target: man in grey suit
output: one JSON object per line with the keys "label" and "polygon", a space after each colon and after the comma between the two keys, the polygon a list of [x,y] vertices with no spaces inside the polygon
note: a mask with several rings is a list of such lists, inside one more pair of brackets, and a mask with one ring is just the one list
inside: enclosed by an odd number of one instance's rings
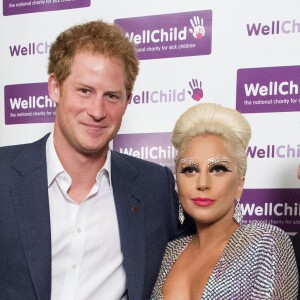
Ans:
{"label": "man in grey suit", "polygon": [[117,26],[100,21],[94,21],[74,26],[60,34],[51,46],[48,69],[49,77],[48,82],[49,96],[57,105],[53,132],[31,144],[2,147],[0,151],[0,299],[45,300],[121,299],[140,300],[149,298],[159,270],[166,243],[177,235],[181,229],[176,219],[178,205],[173,176],[169,169],[110,150],[109,143],[118,131],[129,100],[138,71],[138,65],[133,46]]}

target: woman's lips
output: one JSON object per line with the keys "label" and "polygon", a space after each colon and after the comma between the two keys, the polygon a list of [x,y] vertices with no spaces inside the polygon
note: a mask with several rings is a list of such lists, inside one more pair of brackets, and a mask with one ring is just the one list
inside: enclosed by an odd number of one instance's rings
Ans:
{"label": "woman's lips", "polygon": [[207,198],[194,198],[192,199],[194,204],[198,206],[204,207],[212,205],[214,202],[214,200]]}

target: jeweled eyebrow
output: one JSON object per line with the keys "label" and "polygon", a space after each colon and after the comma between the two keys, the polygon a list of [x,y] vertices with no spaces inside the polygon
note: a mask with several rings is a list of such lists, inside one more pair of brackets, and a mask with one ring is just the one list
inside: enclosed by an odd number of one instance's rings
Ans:
{"label": "jeweled eyebrow", "polygon": [[180,158],[180,163],[189,165],[198,166],[199,164],[197,159],[191,158],[182,158],[181,160]]}
{"label": "jeweled eyebrow", "polygon": [[213,155],[208,158],[208,167],[209,167],[215,164],[222,162],[226,162],[230,163],[231,161],[232,160],[228,158],[228,157],[220,155]]}

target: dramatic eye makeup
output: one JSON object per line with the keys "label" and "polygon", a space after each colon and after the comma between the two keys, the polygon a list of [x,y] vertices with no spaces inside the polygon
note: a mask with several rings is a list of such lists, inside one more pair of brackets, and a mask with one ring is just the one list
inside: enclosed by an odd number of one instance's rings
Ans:
{"label": "dramatic eye makeup", "polygon": [[223,174],[227,172],[233,172],[230,170],[225,166],[221,164],[215,164],[217,165],[213,165],[209,168],[209,172],[215,174],[215,175],[219,175]]}
{"label": "dramatic eye makeup", "polygon": [[199,165],[198,160],[197,160],[193,158],[183,158],[179,160],[180,164],[182,165],[180,173],[190,174],[196,172],[198,172],[198,167]]}
{"label": "dramatic eye makeup", "polygon": [[[229,168],[225,163],[230,163],[231,159],[225,156],[219,155],[212,155],[208,157],[208,168],[209,173],[212,173],[216,175],[221,175],[227,172],[232,172]],[[200,172],[199,167],[199,162],[197,159],[193,158],[183,158],[179,160],[180,165],[181,168],[180,173],[191,174]]]}
{"label": "dramatic eye makeup", "polygon": [[183,158],[178,161],[182,164],[184,164],[194,166],[198,166],[199,164],[197,159],[191,158]]}
{"label": "dramatic eye makeup", "polygon": [[221,175],[227,172],[233,172],[223,163],[229,163],[232,161],[228,157],[219,155],[213,155],[208,158],[208,166],[209,172],[214,174],[217,175]]}
{"label": "dramatic eye makeup", "polygon": [[220,155],[211,155],[210,157],[209,155],[208,162],[208,168],[209,168],[214,165],[224,162],[230,163],[231,161],[232,160],[228,158],[228,157]]}

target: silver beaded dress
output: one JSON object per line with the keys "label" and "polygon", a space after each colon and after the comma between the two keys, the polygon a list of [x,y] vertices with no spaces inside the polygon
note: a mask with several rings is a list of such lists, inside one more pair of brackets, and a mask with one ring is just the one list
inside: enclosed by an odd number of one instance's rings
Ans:
{"label": "silver beaded dress", "polygon": [[[251,300],[265,299],[288,300],[293,300],[297,299],[298,289],[298,272],[294,252],[290,238],[284,231],[277,227],[267,224],[249,224],[247,225],[241,225],[229,240],[224,250],[220,259],[216,265],[210,276],[202,296],[201,300],[240,300],[244,299]],[[151,296],[151,300],[159,300],[163,299],[162,290],[164,283],[169,272],[179,256],[189,244],[192,240],[194,236],[187,236],[168,243],[163,259],[160,271],[153,291]]]}

